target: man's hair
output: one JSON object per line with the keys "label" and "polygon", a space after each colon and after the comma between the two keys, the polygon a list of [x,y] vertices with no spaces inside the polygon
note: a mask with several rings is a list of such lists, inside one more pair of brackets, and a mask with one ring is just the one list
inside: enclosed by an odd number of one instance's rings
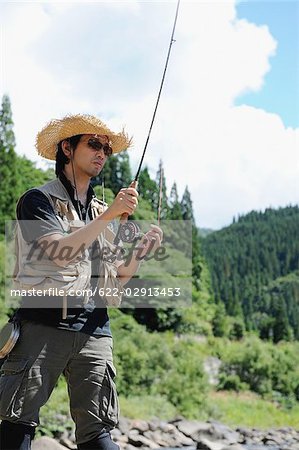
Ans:
{"label": "man's hair", "polygon": [[67,140],[74,152],[83,134],[79,134],[63,140],[58,143],[56,157],[56,162],[55,171],[57,178],[64,169],[66,163],[67,165],[70,161],[70,160],[65,154],[62,149],[62,141]]}

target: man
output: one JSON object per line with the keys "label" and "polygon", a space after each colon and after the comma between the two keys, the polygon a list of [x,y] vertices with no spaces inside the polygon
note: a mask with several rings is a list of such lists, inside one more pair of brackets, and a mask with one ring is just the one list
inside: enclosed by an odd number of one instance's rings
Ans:
{"label": "man", "polygon": [[[28,292],[34,288],[49,293],[42,296],[23,297],[21,306],[13,318],[20,323],[21,331],[19,339],[1,368],[0,389],[0,442],[2,450],[29,450],[39,418],[39,410],[47,401],[61,373],[65,375],[68,386],[71,414],[76,426],[76,439],[79,450],[92,449],[115,450],[119,447],[111,440],[110,431],[118,422],[118,401],[114,380],[115,372],[112,355],[112,339],[106,305],[110,300],[95,293],[92,299],[88,292],[106,285],[107,280],[119,289],[127,282],[138,269],[141,258],[133,257],[127,264],[118,257],[111,265],[94,250],[106,245],[113,249],[113,234],[107,224],[123,214],[132,215],[138,204],[138,193],[134,187],[121,189],[109,208],[97,199],[90,184],[91,178],[99,174],[110,155],[128,148],[132,142],[124,132],[114,133],[97,118],[87,115],[75,115],[52,121],[38,134],[36,146],[40,155],[56,161],[56,179],[41,187],[27,191],[20,199],[17,206],[17,260],[15,278],[20,287]],[[143,256],[150,247],[153,251],[161,244],[162,232],[158,227],[153,227],[145,236],[141,246]],[[109,274],[103,278],[97,276],[104,271]]]}

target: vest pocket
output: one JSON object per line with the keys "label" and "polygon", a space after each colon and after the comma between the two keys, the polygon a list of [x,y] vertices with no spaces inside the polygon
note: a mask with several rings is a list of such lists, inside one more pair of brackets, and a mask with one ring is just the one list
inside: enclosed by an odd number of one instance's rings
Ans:
{"label": "vest pocket", "polygon": [[106,369],[100,393],[101,397],[100,402],[100,416],[103,421],[109,425],[116,426],[119,420],[119,404],[116,386],[113,380],[116,374],[114,366],[110,362],[106,362]]}
{"label": "vest pocket", "polygon": [[15,419],[20,418],[22,412],[25,396],[27,384],[27,378],[25,377],[27,364],[28,365],[29,361],[25,359],[7,359],[2,366],[0,373],[1,373],[0,380],[0,416],[3,418],[8,418]]}

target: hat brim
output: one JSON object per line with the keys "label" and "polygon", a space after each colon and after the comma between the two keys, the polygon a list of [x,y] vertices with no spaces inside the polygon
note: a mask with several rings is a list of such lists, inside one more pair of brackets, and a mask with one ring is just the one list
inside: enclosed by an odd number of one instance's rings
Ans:
{"label": "hat brim", "polygon": [[50,121],[37,135],[35,144],[39,155],[51,160],[56,160],[57,147],[58,143],[67,138],[80,134],[90,134],[107,135],[110,141],[110,144],[114,153],[118,153],[129,148],[132,144],[132,140],[123,129],[120,133],[116,133],[109,129],[102,121],[95,117],[90,115],[79,115],[70,115],[60,119],[55,119]]}

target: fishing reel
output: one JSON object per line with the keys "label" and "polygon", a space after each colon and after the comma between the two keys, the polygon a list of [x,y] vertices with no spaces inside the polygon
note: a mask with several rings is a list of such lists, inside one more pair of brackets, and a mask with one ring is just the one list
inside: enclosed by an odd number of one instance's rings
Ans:
{"label": "fishing reel", "polygon": [[131,221],[127,221],[123,223],[121,222],[118,229],[114,242],[115,245],[118,245],[120,241],[127,243],[131,243],[138,239],[139,238],[141,234],[141,230],[140,228],[135,222]]}

